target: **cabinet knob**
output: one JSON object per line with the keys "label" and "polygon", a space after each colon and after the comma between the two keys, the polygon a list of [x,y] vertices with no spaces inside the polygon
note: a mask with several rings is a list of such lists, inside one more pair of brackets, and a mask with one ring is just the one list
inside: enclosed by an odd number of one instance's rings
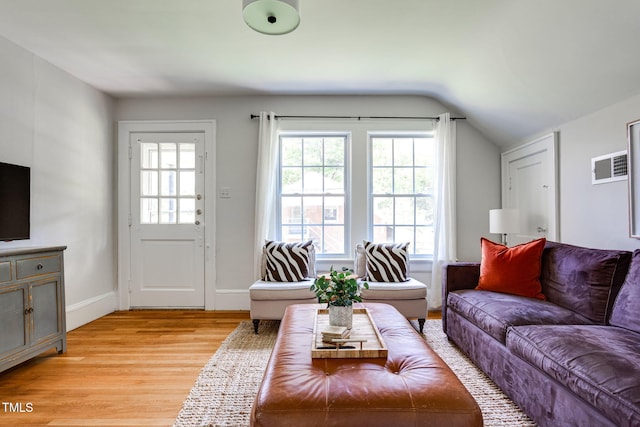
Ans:
{"label": "cabinet knob", "polygon": [[27,308],[24,310],[24,314],[27,315],[31,313],[33,313],[34,309],[33,307],[29,307],[31,308]]}
{"label": "cabinet knob", "polygon": [[37,264],[36,268],[39,270],[42,270],[44,266],[42,265],[44,264],[41,263]]}

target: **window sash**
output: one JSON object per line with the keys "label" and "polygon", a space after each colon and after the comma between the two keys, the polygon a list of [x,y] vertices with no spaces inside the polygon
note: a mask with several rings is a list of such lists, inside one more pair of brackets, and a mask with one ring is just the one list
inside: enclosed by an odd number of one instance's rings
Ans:
{"label": "window sash", "polygon": [[[300,133],[282,133],[279,138],[278,192],[277,202],[278,214],[278,239],[286,241],[314,240],[319,258],[332,256],[345,257],[348,248],[349,226],[349,208],[348,179],[350,167],[348,155],[349,134],[298,132]],[[326,215],[327,208],[334,212],[336,219]],[[299,143],[299,148],[294,147]],[[296,161],[298,155],[300,160]]]}
{"label": "window sash", "polygon": [[[368,142],[369,164],[369,218],[368,225],[370,238],[374,241],[411,241],[409,248],[411,254],[417,257],[427,258],[433,254],[433,192],[435,152],[435,142],[432,134],[426,133],[370,133]],[[429,144],[425,148],[416,144]]]}

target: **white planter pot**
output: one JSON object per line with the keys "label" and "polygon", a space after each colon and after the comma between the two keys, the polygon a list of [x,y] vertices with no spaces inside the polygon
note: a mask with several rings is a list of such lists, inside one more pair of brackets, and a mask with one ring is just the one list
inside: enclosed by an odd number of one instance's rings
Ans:
{"label": "white planter pot", "polygon": [[329,322],[331,326],[344,326],[350,329],[352,328],[353,306],[337,306],[329,305]]}

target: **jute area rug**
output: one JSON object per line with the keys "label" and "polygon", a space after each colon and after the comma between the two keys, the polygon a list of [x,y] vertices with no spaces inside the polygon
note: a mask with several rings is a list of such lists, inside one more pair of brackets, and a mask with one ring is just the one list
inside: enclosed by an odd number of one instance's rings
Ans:
{"label": "jute area rug", "polygon": [[[249,425],[251,408],[275,341],[279,324],[279,321],[261,321],[259,335],[255,335],[250,321],[243,321],[226,339],[202,370],[183,406],[175,422],[174,427],[193,426],[218,426],[241,427]],[[535,426],[528,416],[521,411],[508,397],[465,356],[454,345],[450,344],[442,331],[440,320],[427,320],[424,329],[424,337],[429,344],[451,368],[473,396],[482,410],[485,426]]]}

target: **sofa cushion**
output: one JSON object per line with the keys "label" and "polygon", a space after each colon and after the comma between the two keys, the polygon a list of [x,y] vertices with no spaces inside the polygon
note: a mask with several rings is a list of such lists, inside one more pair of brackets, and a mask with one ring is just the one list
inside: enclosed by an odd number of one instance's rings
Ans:
{"label": "sofa cushion", "polygon": [[427,288],[425,284],[410,277],[407,281],[399,283],[377,282],[367,281],[369,287],[368,289],[364,288],[361,289],[361,297],[365,300],[400,300],[425,299],[427,295]]}
{"label": "sofa cushion", "polygon": [[610,324],[631,330],[640,333],[640,250],[636,250],[633,254],[630,267],[624,283],[616,298],[611,315]]}
{"label": "sofa cushion", "polygon": [[625,329],[598,325],[580,325],[576,326],[556,325],[543,326],[522,326],[511,328],[507,336],[507,346],[512,352],[547,374],[592,405],[618,425],[640,425],[640,335]]}
{"label": "sofa cushion", "polygon": [[625,278],[631,257],[631,253],[626,251],[593,249],[552,242],[548,242],[542,256],[542,263],[541,280],[543,291],[549,301],[576,312],[599,324],[605,324],[607,318],[614,299]]}
{"label": "sofa cushion", "polygon": [[291,243],[285,242],[265,241],[264,252],[266,263],[266,272],[262,280],[276,282],[292,282],[301,281],[309,276],[309,265],[313,246],[313,242],[311,240],[304,242],[297,242]]}
{"label": "sofa cushion", "polygon": [[307,280],[296,282],[272,282],[261,280],[257,281],[249,287],[250,300],[291,300],[312,299],[316,299],[315,295],[310,289],[312,281],[308,279]]}
{"label": "sofa cushion", "polygon": [[366,279],[379,282],[402,282],[407,280],[408,276],[408,250],[409,243],[375,243],[364,241],[364,250],[366,257],[366,270],[367,272]]}
{"label": "sofa cushion", "polygon": [[540,282],[541,258],[546,240],[542,238],[523,244],[511,247],[495,243],[485,238],[481,238],[481,244],[482,254],[480,270],[480,277],[476,289],[499,292],[545,300]]}
{"label": "sofa cushion", "polygon": [[546,301],[508,294],[478,290],[461,290],[449,293],[447,304],[449,309],[458,313],[500,342],[505,343],[507,328],[516,325],[559,324],[588,324],[592,322],[576,313],[553,304]]}

